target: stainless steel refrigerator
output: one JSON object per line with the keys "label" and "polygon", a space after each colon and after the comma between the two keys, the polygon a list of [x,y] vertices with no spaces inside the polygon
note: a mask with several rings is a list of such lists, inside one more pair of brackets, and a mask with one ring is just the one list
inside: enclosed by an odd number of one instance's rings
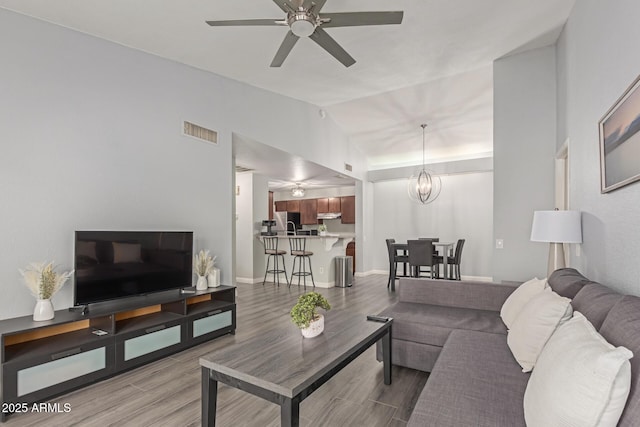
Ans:
{"label": "stainless steel refrigerator", "polygon": [[295,234],[295,229],[301,229],[300,218],[300,214],[292,212],[274,212],[274,219],[276,222],[275,231],[291,235]]}

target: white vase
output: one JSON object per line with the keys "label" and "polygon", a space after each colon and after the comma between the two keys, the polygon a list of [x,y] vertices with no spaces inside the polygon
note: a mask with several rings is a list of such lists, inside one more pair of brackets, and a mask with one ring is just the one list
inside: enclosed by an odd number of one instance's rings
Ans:
{"label": "white vase", "polygon": [[219,287],[220,285],[220,269],[215,267],[214,266],[211,272],[207,277],[208,287]]}
{"label": "white vase", "polygon": [[196,289],[199,290],[206,290],[208,286],[207,284],[207,280],[206,276],[198,276],[198,279],[196,285]]}
{"label": "white vase", "polygon": [[308,328],[302,328],[301,330],[303,337],[307,338],[311,338],[315,337],[319,335],[323,332],[324,328],[324,316],[318,314],[319,318],[311,322]]}
{"label": "white vase", "polygon": [[319,234],[321,236],[325,236],[327,235],[327,231],[320,231]]}
{"label": "white vase", "polygon": [[54,318],[54,312],[53,305],[50,299],[37,299],[34,311],[33,318],[34,321],[42,321],[49,320]]}

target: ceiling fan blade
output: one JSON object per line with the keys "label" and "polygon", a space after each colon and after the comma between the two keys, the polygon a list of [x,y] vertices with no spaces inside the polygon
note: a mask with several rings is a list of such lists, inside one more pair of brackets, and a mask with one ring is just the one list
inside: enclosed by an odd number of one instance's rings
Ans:
{"label": "ceiling fan blade", "polygon": [[276,5],[281,8],[281,10],[287,13],[293,10],[297,10],[297,5],[292,2],[293,1],[287,0],[273,0]]}
{"label": "ceiling fan blade", "polygon": [[293,31],[289,31],[285,37],[278,50],[275,56],[270,65],[272,67],[280,67],[289,54],[292,49],[298,40],[300,38],[291,32]]}
{"label": "ceiling fan blade", "polygon": [[314,32],[309,37],[333,56],[346,67],[353,65],[356,61],[325,31],[321,27],[317,27]]}
{"label": "ceiling fan blade", "polygon": [[206,21],[207,24],[211,26],[263,26],[282,25],[286,25],[286,23],[280,19],[250,19],[248,20],[236,20],[214,21]]}
{"label": "ceiling fan blade", "polygon": [[313,12],[317,14],[322,8],[326,2],[326,0],[304,0],[304,7],[307,11],[308,10],[313,6]]}
{"label": "ceiling fan blade", "polygon": [[401,24],[403,17],[403,11],[390,11],[388,12],[355,12],[333,13],[324,13],[320,15],[322,19],[330,18],[330,22],[322,23],[322,27],[335,27],[358,26],[374,25]]}

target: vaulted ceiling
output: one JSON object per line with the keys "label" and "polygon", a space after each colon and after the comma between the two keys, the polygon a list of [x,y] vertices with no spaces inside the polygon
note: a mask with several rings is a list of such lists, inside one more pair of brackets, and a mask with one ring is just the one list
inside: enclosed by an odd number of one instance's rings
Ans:
{"label": "vaulted ceiling", "polygon": [[399,25],[345,27],[325,29],[357,62],[346,68],[310,39],[301,39],[279,69],[269,66],[287,31],[285,26],[209,27],[204,20],[285,18],[281,8],[272,0],[219,1],[185,0],[163,1],[137,0],[0,0],[2,7],[282,94],[318,105],[338,123],[367,158],[371,170],[418,163],[421,159],[421,123],[427,122],[428,162],[490,156],[492,152],[493,101],[492,92],[492,61],[507,54],[555,43],[575,0],[395,0],[328,0],[320,12],[388,11],[404,10],[404,21]]}

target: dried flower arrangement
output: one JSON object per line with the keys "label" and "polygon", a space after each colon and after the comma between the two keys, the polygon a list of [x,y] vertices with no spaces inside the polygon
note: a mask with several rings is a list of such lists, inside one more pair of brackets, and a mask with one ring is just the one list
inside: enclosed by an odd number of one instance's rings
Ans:
{"label": "dried flower arrangement", "polygon": [[54,271],[55,267],[53,262],[44,262],[40,263],[30,263],[26,270],[19,270],[24,279],[26,286],[37,299],[50,299],[61,289],[74,272],[73,270],[68,272],[58,273]]}
{"label": "dried flower arrangement", "polygon": [[214,266],[216,257],[211,257],[208,250],[200,250],[200,252],[194,256],[194,273],[201,277],[204,277],[211,273]]}

